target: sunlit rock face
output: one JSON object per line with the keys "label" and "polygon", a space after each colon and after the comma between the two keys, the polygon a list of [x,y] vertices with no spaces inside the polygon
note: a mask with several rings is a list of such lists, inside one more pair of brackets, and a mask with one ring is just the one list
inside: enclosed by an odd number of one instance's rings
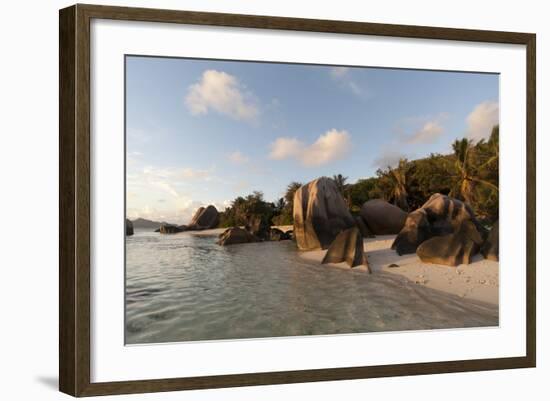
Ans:
{"label": "sunlit rock face", "polygon": [[327,249],[340,232],[356,225],[355,221],[348,209],[345,201],[333,180],[326,177],[322,177],[302,186],[295,192],[293,213],[294,221],[294,234],[299,250]]}
{"label": "sunlit rock face", "polygon": [[425,241],[417,247],[416,253],[422,262],[446,265],[451,266],[457,266],[461,264],[470,264],[473,256],[478,253],[483,240],[475,225],[472,221],[466,220],[461,225],[455,232],[441,236],[435,236]]}
{"label": "sunlit rock face", "polygon": [[219,212],[213,205],[209,205],[205,208],[201,206],[195,213],[191,221],[187,227],[187,230],[198,230],[216,228],[219,223]]}
{"label": "sunlit rock face", "polygon": [[328,263],[339,263],[344,262],[348,264],[348,266],[353,267],[364,265],[368,267],[368,263],[363,248],[363,238],[358,227],[353,227],[340,232],[330,246],[322,261],[323,264]]}
{"label": "sunlit rock face", "polygon": [[392,248],[400,255],[412,253],[415,253],[419,245],[425,241],[435,236],[440,236],[455,233],[459,230],[462,224],[467,221],[471,222],[482,238],[485,236],[485,231],[479,223],[475,216],[473,211],[469,205],[457,199],[440,194],[434,194],[430,198],[422,207],[408,214],[403,227],[392,244]]}

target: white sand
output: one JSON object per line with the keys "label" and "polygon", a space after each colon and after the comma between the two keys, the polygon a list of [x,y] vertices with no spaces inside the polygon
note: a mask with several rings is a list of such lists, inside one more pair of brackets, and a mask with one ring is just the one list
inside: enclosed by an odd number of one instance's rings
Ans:
{"label": "white sand", "polygon": [[[395,235],[371,237],[364,240],[364,249],[367,255],[368,261],[373,273],[382,272],[400,275],[405,280],[410,280],[416,284],[453,294],[468,299],[476,300],[498,305],[499,295],[499,266],[498,262],[486,260],[477,254],[472,264],[466,265],[460,265],[456,267],[424,263],[414,254],[400,256],[390,248]],[[301,252],[301,256],[307,259],[321,262],[327,250],[319,250],[317,251]],[[348,265],[343,263],[329,265],[349,269]],[[368,270],[362,266],[354,268],[354,270]],[[399,267],[388,267],[394,263]]]}

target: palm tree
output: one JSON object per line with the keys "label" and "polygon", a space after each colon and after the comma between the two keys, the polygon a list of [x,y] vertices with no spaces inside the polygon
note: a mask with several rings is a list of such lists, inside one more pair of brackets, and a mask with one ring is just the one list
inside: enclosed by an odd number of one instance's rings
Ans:
{"label": "palm tree", "polygon": [[393,199],[394,204],[400,208],[405,211],[409,211],[409,207],[407,199],[408,197],[407,186],[407,176],[409,171],[409,167],[407,159],[400,159],[397,167],[393,169],[389,168],[390,176],[393,186],[390,197]]}
{"label": "palm tree", "polygon": [[287,185],[287,187],[285,193],[284,198],[286,202],[290,207],[292,209],[294,199],[294,195],[295,193],[303,184],[299,182],[294,181]]}
{"label": "palm tree", "polygon": [[[452,189],[450,195],[463,200],[471,205],[474,203],[475,189],[477,185],[484,185],[494,190],[498,191],[498,187],[492,183],[481,178],[478,174],[479,170],[483,165],[476,168],[475,163],[475,149],[470,140],[464,138],[461,140],[456,139],[452,146],[455,156],[456,183]],[[490,158],[485,164],[494,162]],[[498,142],[496,146],[498,150]],[[498,152],[496,157],[498,158]]]}
{"label": "palm tree", "polygon": [[276,212],[280,214],[282,212],[285,207],[287,203],[285,200],[285,198],[279,198],[274,205]]}
{"label": "palm tree", "polygon": [[332,179],[335,182],[338,189],[343,196],[346,188],[348,177],[342,175],[342,174],[333,175]]}

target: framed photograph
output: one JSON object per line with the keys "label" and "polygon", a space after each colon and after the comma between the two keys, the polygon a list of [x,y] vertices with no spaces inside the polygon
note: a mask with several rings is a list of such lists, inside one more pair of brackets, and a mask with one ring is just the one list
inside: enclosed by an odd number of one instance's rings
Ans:
{"label": "framed photograph", "polygon": [[60,391],[75,396],[87,396],[533,367],[536,361],[535,268],[535,34],[86,5],[75,5],[60,11]]}

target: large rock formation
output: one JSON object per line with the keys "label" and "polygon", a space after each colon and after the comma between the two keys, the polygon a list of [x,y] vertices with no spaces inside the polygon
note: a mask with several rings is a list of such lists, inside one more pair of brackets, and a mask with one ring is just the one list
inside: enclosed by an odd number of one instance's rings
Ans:
{"label": "large rock formation", "polygon": [[159,232],[162,234],[171,234],[178,233],[184,231],[185,231],[185,226],[179,226],[168,224],[162,224],[160,228],[159,227]]}
{"label": "large rock formation", "polygon": [[134,232],[133,223],[128,219],[126,219],[125,226],[125,228],[126,236],[130,236],[134,234]]}
{"label": "large rock formation", "polygon": [[201,206],[195,213],[191,221],[187,226],[187,230],[199,230],[215,228],[219,225],[219,213],[213,205],[209,205],[205,208]]}
{"label": "large rock formation", "polygon": [[454,233],[432,237],[418,246],[416,253],[422,262],[446,265],[451,266],[457,266],[460,264],[470,264],[472,256],[478,252],[483,240],[481,236],[473,222],[465,219]]}
{"label": "large rock formation", "polygon": [[374,236],[369,229],[362,218],[359,216],[354,216],[354,217],[356,221],[356,225],[359,230],[361,234],[364,238],[369,238]]}
{"label": "large rock formation", "polygon": [[400,255],[414,253],[419,245],[433,236],[432,234],[431,227],[428,220],[426,211],[422,209],[418,209],[408,214],[404,226],[397,236],[392,244],[391,248],[395,250]]}
{"label": "large rock formation", "polygon": [[270,240],[270,224],[264,216],[256,215],[249,215],[247,219],[245,226],[245,230],[254,236],[261,240]]}
{"label": "large rock formation", "polygon": [[482,246],[481,252],[486,259],[495,261],[499,261],[499,221],[497,220],[492,227],[488,235],[486,240]]}
{"label": "large rock formation", "polygon": [[411,253],[414,253],[420,244],[432,237],[455,233],[465,221],[471,221],[480,235],[484,237],[484,230],[477,220],[470,206],[459,200],[440,194],[434,194],[430,198],[422,207],[408,214],[404,226],[397,236],[392,245],[392,249],[396,250],[399,255]]}
{"label": "large rock formation", "polygon": [[291,232],[285,232],[277,228],[273,227],[270,230],[270,240],[273,241],[290,240],[291,238]]}
{"label": "large rock formation", "polygon": [[261,241],[253,235],[248,231],[239,227],[232,227],[224,231],[219,237],[218,244],[223,246],[228,245],[256,242]]}
{"label": "large rock formation", "polygon": [[360,211],[360,215],[373,235],[385,235],[396,234],[400,232],[404,225],[408,214],[398,207],[391,204],[381,199],[373,199],[364,203]]}
{"label": "large rock formation", "polygon": [[322,177],[300,187],[295,193],[293,205],[294,229],[294,234],[299,250],[327,249],[339,233],[344,230],[355,226],[355,221],[350,212],[334,181],[326,177]]}
{"label": "large rock formation", "polygon": [[370,268],[363,250],[363,239],[358,227],[353,227],[343,231],[338,234],[328,249],[322,262],[323,264],[330,263],[337,263],[346,262],[351,267],[362,265],[366,265],[369,269],[370,273]]}

